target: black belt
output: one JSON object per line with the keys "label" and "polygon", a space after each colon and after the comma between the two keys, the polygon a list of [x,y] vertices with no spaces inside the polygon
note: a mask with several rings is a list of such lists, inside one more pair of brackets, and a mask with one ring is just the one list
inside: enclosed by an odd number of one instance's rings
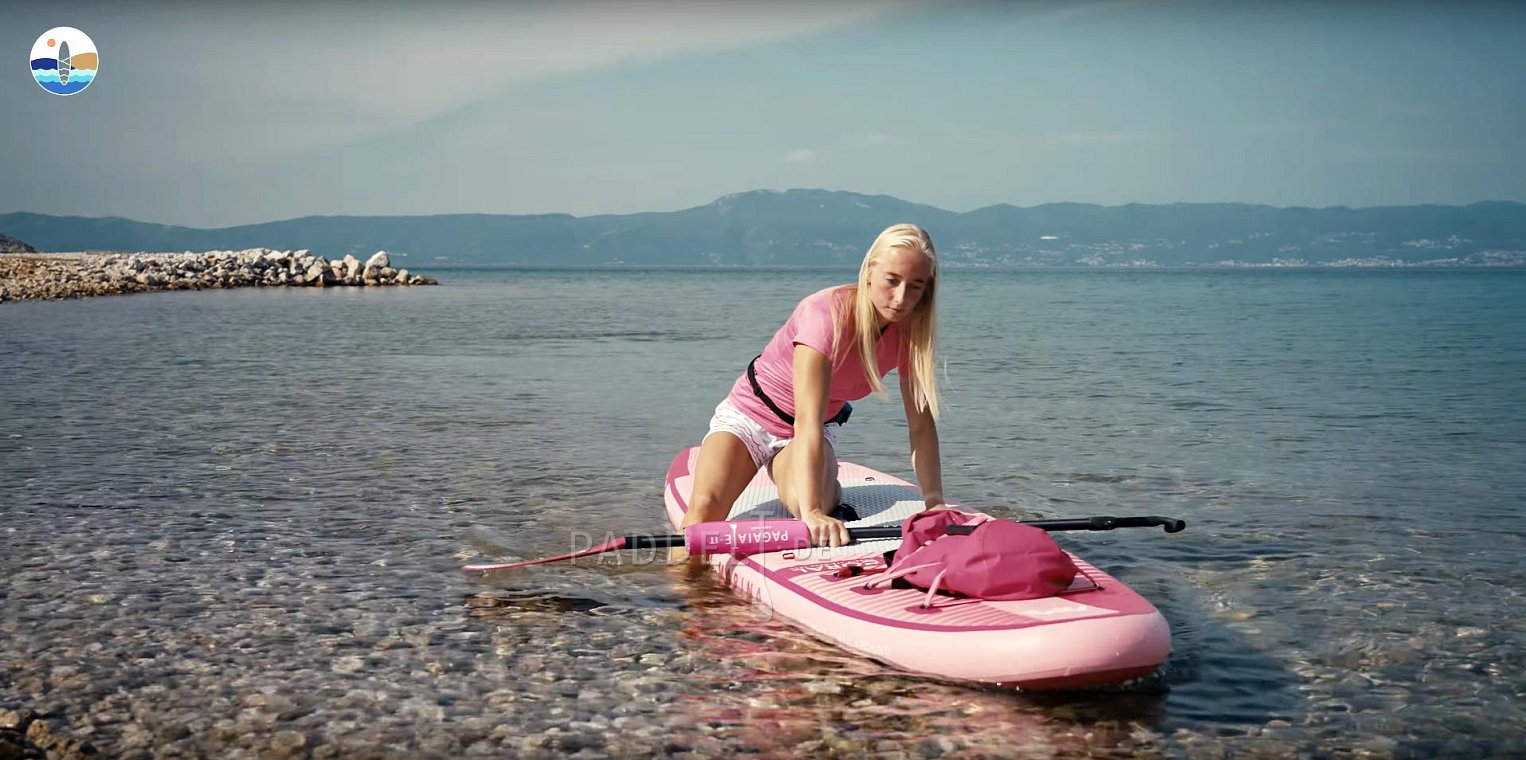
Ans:
{"label": "black belt", "polygon": [[[747,376],[755,395],[780,419],[790,426],[795,425],[795,418],[776,405],[764,392],[757,380],[755,370],[755,365],[757,358],[761,358],[761,354],[748,363]],[[846,402],[837,414],[824,424],[836,423],[841,426],[847,422],[851,415],[852,405]]]}

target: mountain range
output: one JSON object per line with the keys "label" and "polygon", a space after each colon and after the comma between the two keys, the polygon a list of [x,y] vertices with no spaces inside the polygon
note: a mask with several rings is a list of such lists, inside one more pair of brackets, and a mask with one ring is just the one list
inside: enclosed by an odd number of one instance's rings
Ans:
{"label": "mountain range", "polygon": [[1359,208],[1312,208],[1220,203],[1132,204],[1117,207],[1065,202],[1023,207],[1001,204],[961,213],[884,196],[811,189],[760,190],[728,195],[702,206],[677,211],[578,217],[567,215],[316,216],[215,229],[162,225],[123,219],[16,213],[0,214],[0,231],[46,251],[198,251],[254,248],[303,249],[332,258],[385,250],[409,268],[512,265],[551,266],[856,266],[878,230],[896,222],[913,221],[931,232],[944,263],[956,267],[1072,267],[1500,265],[1526,266],[1526,204],[1495,201],[1459,206],[1426,205]]}

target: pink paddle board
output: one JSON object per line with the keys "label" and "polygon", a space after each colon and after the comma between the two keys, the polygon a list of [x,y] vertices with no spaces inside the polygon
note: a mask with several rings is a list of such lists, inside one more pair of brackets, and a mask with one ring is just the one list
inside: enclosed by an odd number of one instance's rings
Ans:
{"label": "pink paddle board", "polygon": [[[995,684],[1033,690],[1076,688],[1124,680],[1153,672],[1166,659],[1170,648],[1170,627],[1153,605],[1119,581],[1072,554],[1080,573],[1070,588],[1059,596],[1023,601],[988,601],[940,595],[926,608],[927,593],[913,589],[865,588],[874,570],[884,568],[882,554],[899,546],[894,539],[862,542],[847,547],[798,549],[745,556],[718,554],[707,558],[713,569],[737,593],[841,647],[911,672],[954,680]],[[844,500],[862,518],[847,524],[852,528],[897,525],[924,507],[918,490],[906,481],[845,461],[839,468]],[[734,505],[729,520],[790,519],[767,472],[761,470]],[[665,499],[669,521],[676,529],[688,507],[698,447],[680,451],[668,471]],[[869,575],[848,576],[837,571],[858,565]]]}

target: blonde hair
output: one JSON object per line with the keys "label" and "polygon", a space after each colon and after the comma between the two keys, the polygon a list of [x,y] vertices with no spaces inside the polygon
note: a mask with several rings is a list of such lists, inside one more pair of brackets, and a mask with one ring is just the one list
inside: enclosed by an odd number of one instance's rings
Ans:
{"label": "blonde hair", "polygon": [[[903,223],[886,228],[871,244],[861,264],[856,285],[833,288],[832,312],[837,335],[850,336],[861,359],[866,378],[874,393],[882,398],[887,396],[878,366],[877,343],[879,333],[869,287],[872,270],[886,253],[897,248],[918,252],[929,260],[931,271],[922,296],[901,329],[902,352],[907,358],[912,377],[900,377],[900,383],[911,383],[916,408],[929,410],[935,418],[939,413],[935,373],[937,256],[932,241],[926,232],[915,225]],[[846,291],[848,308],[840,309],[835,296]],[[846,352],[834,350],[838,362],[846,358]]]}

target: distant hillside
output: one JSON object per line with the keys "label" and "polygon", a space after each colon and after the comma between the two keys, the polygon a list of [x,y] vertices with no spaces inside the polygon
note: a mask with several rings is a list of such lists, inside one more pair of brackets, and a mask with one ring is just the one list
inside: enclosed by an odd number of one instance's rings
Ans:
{"label": "distant hillside", "polygon": [[4,234],[0,234],[0,253],[38,253],[37,249],[21,241]]}
{"label": "distant hillside", "polygon": [[409,267],[476,265],[856,265],[874,234],[891,223],[910,220],[930,230],[947,264],[963,267],[1038,266],[1414,265],[1526,265],[1526,203],[1488,202],[1459,206],[1288,208],[1242,204],[1098,205],[1062,203],[1023,208],[1001,204],[961,214],[892,198],[823,190],[751,191],[727,196],[706,205],[679,211],[581,217],[560,214],[527,216],[485,215],[310,217],[220,229],[201,229],[149,224],[118,218],[63,217],[23,213],[0,214],[0,228],[51,250],[173,251],[252,248],[305,249],[330,257],[387,250]]}

